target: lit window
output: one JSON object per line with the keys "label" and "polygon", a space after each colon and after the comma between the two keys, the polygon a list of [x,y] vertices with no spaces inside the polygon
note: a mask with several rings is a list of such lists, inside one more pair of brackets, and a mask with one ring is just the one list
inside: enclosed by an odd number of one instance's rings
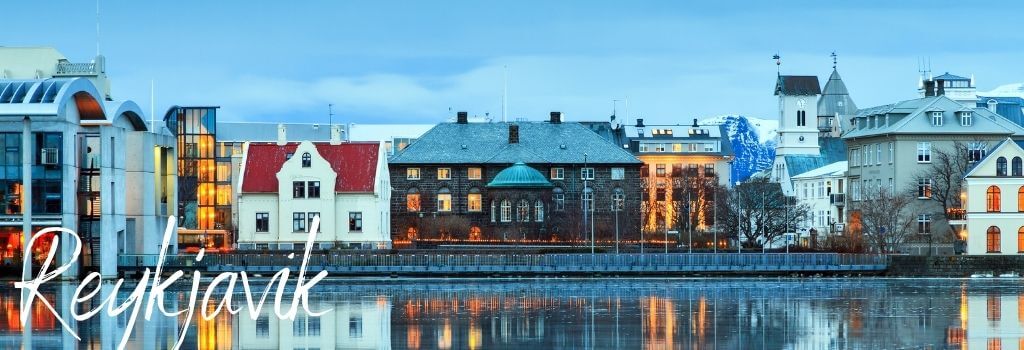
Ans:
{"label": "lit window", "polygon": [[418,168],[407,168],[407,180],[418,180],[421,178],[420,175],[420,169]]}
{"label": "lit window", "polygon": [[594,168],[588,167],[586,168],[582,168],[581,171],[581,179],[586,180],[593,180],[595,175],[595,173]]}
{"label": "lit window", "polygon": [[665,177],[667,173],[666,170],[666,165],[664,164],[657,164],[656,167],[656,176],[661,177]]}
{"label": "lit window", "polygon": [[482,211],[482,196],[476,188],[473,188],[468,195],[467,202],[467,210],[470,212],[478,212]]}
{"label": "lit window", "polygon": [[363,217],[361,212],[349,212],[349,232],[361,232],[363,228]]}
{"label": "lit window", "polygon": [[672,146],[672,151],[675,152],[681,152],[683,151],[682,144],[678,143],[673,143]]}
{"label": "lit window", "polygon": [[932,197],[932,180],[928,178],[920,178],[918,181],[918,189],[917,193],[919,199],[928,199]]}
{"label": "lit window", "polygon": [[[1018,229],[1017,246],[1018,244],[1018,253],[1024,253],[1024,226],[1023,226]],[[1019,306],[1023,308],[1024,308],[1024,304],[1023,304]]]}
{"label": "lit window", "polygon": [[450,191],[446,188],[442,188],[438,191],[437,200],[437,211],[442,212],[447,212],[451,211],[451,195]]}
{"label": "lit window", "polygon": [[991,226],[987,229],[986,236],[986,253],[999,253],[1001,246],[1001,233],[999,228],[995,226]]}
{"label": "lit window", "polygon": [[917,142],[917,161],[920,163],[927,163],[931,162],[931,142]]}
{"label": "lit window", "polygon": [[550,172],[550,176],[552,180],[560,180],[564,179],[564,168],[559,167],[557,168],[551,168]]}
{"label": "lit window", "polygon": [[419,212],[421,208],[420,199],[420,195],[416,188],[410,188],[406,195],[407,211],[412,212]]}
{"label": "lit window", "polygon": [[482,169],[478,167],[470,167],[468,170],[468,179],[471,180],[480,180],[482,177]]}
{"label": "lit window", "polygon": [[310,153],[306,152],[302,154],[302,166],[303,168],[307,168],[311,167],[311,157]]}
{"label": "lit window", "polygon": [[450,180],[451,178],[451,169],[449,168],[438,168],[437,172],[437,176],[438,180]]}
{"label": "lit window", "polygon": [[994,186],[989,186],[986,192],[986,204],[987,212],[1001,212],[1001,192],[998,186]]}
{"label": "lit window", "polygon": [[1024,186],[1020,186],[1018,192],[1018,211],[1020,212],[1024,212]]}
{"label": "lit window", "polygon": [[618,167],[614,167],[616,168],[611,168],[611,179],[614,180],[620,180],[624,179],[624,168]]}

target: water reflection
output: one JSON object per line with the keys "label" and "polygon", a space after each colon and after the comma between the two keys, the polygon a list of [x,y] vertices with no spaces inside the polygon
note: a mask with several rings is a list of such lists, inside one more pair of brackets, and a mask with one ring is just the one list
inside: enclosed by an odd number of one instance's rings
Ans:
{"label": "water reflection", "polygon": [[[798,349],[929,347],[935,349],[1022,349],[1024,344],[1024,284],[1016,280],[907,280],[857,279],[785,280],[771,279],[579,280],[547,279],[539,280],[346,280],[316,286],[312,309],[332,311],[323,316],[281,320],[274,315],[272,304],[267,304],[254,321],[245,309],[238,315],[221,314],[207,321],[198,312],[186,330],[183,349],[462,349],[529,348],[589,349],[593,348]],[[76,343],[49,312],[39,303],[32,307],[31,345],[37,348],[114,349],[127,329],[127,317],[98,317],[71,325],[86,340]],[[157,317],[132,329],[127,348],[168,349],[178,340],[185,317]],[[0,294],[0,348],[21,348],[24,331],[19,323],[18,292],[6,287]],[[45,297],[60,306],[68,305],[75,286],[67,284],[44,290]],[[185,292],[166,302],[171,310],[187,304]],[[70,314],[61,306],[62,319],[71,320]],[[236,305],[244,304],[244,297],[235,297]],[[104,296],[112,292],[111,287],[103,286]]]}

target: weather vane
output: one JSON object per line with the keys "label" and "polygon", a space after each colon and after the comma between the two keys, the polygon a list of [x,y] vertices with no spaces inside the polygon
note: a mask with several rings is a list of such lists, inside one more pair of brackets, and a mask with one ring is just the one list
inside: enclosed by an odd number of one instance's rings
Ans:
{"label": "weather vane", "polygon": [[781,74],[781,70],[780,65],[781,67],[781,58],[779,54],[777,53],[775,54],[774,54],[772,58],[776,61],[777,68],[777,72],[780,76]]}
{"label": "weather vane", "polygon": [[835,69],[837,66],[837,55],[835,51],[833,51],[830,56],[832,57],[833,61],[833,68]]}

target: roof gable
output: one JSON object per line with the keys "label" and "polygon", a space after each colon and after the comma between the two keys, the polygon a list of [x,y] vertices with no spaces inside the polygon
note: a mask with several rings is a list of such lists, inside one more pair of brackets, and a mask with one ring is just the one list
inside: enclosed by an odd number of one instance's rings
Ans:
{"label": "roof gable", "polygon": [[821,92],[817,76],[798,76],[780,75],[777,80],[777,83],[775,89],[775,95],[800,96],[820,95]]}
{"label": "roof gable", "polygon": [[[317,153],[329,163],[332,169],[337,175],[334,188],[336,192],[373,192],[377,173],[380,144],[375,142],[349,142],[335,145],[328,143],[314,143]],[[282,145],[274,143],[250,143],[246,151],[241,188],[241,192],[254,193],[278,193],[278,181],[276,175],[291,153],[293,157],[299,143],[289,143]]]}
{"label": "roof gable", "polygon": [[[880,126],[876,128],[870,119],[867,127],[850,128],[842,137],[846,138],[867,137],[886,134],[973,134],[996,135],[1024,135],[1024,128],[999,115],[984,108],[970,108],[943,95],[904,101],[893,104],[863,109],[858,112],[857,118],[882,118],[879,122]],[[965,126],[961,124],[960,117],[957,112],[968,111],[972,112],[971,125]],[[931,112],[942,112],[944,120],[941,126],[932,125]],[[889,124],[885,125],[884,120],[888,116]]]}
{"label": "roof gable", "polygon": [[1008,138],[1001,142],[995,147],[982,159],[973,165],[966,173],[963,177],[976,177],[995,176],[995,167],[993,164],[998,158],[1003,157],[1007,159],[1009,170],[1009,163],[1013,157],[1024,157],[1024,149],[1021,144]]}

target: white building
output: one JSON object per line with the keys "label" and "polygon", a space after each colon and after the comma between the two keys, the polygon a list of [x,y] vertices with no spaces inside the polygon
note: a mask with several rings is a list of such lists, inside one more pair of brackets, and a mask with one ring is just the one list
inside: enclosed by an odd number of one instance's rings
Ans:
{"label": "white building", "polygon": [[797,229],[800,235],[801,243],[806,244],[816,238],[821,239],[826,236],[841,234],[845,224],[845,194],[847,161],[836,162],[792,177],[795,195],[799,203],[809,205],[810,212],[805,223]]}
{"label": "white building", "polygon": [[966,216],[967,228],[966,233],[967,253],[973,255],[992,254],[1015,255],[1024,252],[1024,168],[1024,149],[1019,141],[1007,139],[997,146],[965,175],[964,184],[966,200]]}
{"label": "white building", "polygon": [[271,143],[250,143],[245,146],[241,180],[238,186],[238,245],[240,250],[261,249],[303,249],[313,218],[319,216],[321,223],[314,248],[326,249],[337,246],[368,248],[390,248],[390,182],[385,148],[378,142],[344,142],[336,140],[331,142]]}

